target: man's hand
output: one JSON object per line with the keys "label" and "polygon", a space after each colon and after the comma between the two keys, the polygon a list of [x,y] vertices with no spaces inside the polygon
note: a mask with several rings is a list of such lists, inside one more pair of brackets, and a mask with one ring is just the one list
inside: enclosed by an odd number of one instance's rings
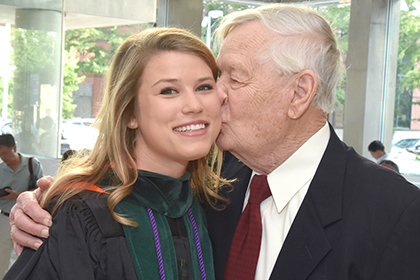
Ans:
{"label": "man's hand", "polygon": [[53,182],[53,177],[43,177],[37,181],[39,188],[35,189],[37,190],[24,192],[18,196],[17,201],[11,210],[9,219],[11,228],[11,237],[14,243],[14,250],[18,256],[22,251],[23,247],[27,247],[37,250],[42,243],[42,241],[32,235],[44,238],[49,237],[49,228],[52,223],[52,219],[51,215],[40,207],[39,202],[41,199],[43,194]]}

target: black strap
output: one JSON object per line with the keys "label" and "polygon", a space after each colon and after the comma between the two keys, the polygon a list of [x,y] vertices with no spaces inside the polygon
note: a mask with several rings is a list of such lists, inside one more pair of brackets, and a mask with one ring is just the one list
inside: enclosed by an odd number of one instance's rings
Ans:
{"label": "black strap", "polygon": [[29,191],[33,190],[37,188],[37,181],[38,179],[35,174],[34,176],[33,167],[33,157],[29,157],[28,160],[28,168],[30,173],[28,185],[28,189],[27,190]]}
{"label": "black strap", "polygon": [[31,175],[33,175],[33,162],[32,164],[33,157],[29,157],[28,160],[28,166],[30,174]]}

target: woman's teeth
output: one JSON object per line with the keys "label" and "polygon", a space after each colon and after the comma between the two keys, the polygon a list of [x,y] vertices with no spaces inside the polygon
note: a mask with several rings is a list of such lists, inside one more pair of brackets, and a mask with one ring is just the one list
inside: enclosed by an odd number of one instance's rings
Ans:
{"label": "woman's teeth", "polygon": [[205,124],[192,124],[194,125],[190,125],[179,127],[174,128],[175,131],[184,132],[191,131],[195,131],[200,130],[205,128]]}

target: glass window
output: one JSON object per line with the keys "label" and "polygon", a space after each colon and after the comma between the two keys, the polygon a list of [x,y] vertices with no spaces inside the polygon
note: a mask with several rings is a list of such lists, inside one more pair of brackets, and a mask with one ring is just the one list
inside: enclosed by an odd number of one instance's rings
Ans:
{"label": "glass window", "polygon": [[333,4],[335,5],[321,6],[315,6],[314,8],[324,16],[330,23],[334,29],[340,48],[342,51],[342,57],[344,65],[344,70],[342,78],[336,89],[336,100],[333,113],[329,114],[328,119],[335,129],[338,135],[342,138],[344,110],[344,106],[346,85],[346,75],[348,46],[348,42],[350,18],[350,14],[351,4]]}
{"label": "glass window", "polygon": [[[150,23],[148,24],[140,24],[97,28],[75,29],[66,30],[65,35],[65,59],[63,83],[63,119],[61,125],[61,154],[70,149],[78,151],[82,149],[92,149],[98,136],[98,132],[92,125],[97,114],[101,103],[105,86],[105,75],[108,70],[111,59],[119,45],[128,37],[154,25]],[[79,135],[83,135],[82,139]]]}
{"label": "glass window", "polygon": [[420,177],[420,72],[420,0],[401,0],[400,26],[399,39],[397,72],[397,80],[394,117],[394,127],[393,144],[391,150],[391,155],[399,166],[401,173],[409,180],[418,182]]}
{"label": "glass window", "polygon": [[2,14],[0,25],[0,72],[1,94],[0,101],[2,105],[1,112],[1,133],[11,133],[15,137],[18,149],[21,153],[51,157],[57,157],[59,140],[57,131],[60,108],[61,69],[62,29],[62,0],[36,1],[17,1],[0,0],[0,7]]}

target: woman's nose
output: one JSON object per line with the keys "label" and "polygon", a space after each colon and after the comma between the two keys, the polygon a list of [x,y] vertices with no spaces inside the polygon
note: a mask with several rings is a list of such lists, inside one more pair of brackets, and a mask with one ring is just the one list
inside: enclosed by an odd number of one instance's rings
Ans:
{"label": "woman's nose", "polygon": [[196,114],[202,111],[203,111],[203,106],[202,102],[195,92],[191,92],[190,94],[185,95],[184,99],[183,103],[184,102],[183,108],[182,110],[184,114],[187,114],[192,113]]}

